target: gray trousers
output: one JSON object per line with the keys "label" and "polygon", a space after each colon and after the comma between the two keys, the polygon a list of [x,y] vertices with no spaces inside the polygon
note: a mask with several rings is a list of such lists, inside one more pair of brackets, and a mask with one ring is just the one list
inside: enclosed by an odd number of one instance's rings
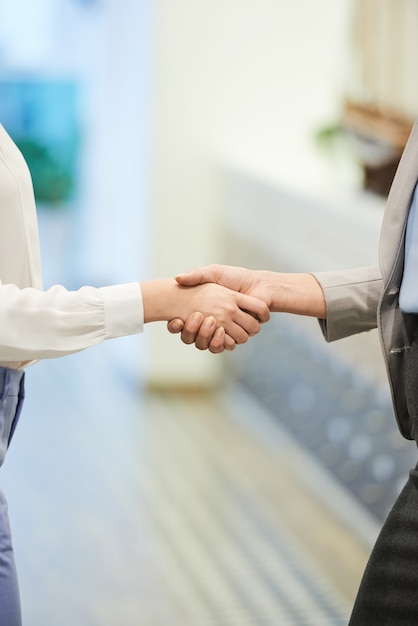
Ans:
{"label": "gray trousers", "polygon": [[[0,626],[21,626],[22,623],[18,582],[12,544],[8,514],[7,501],[0,490]],[[24,372],[0,367],[0,466],[3,463],[7,449],[10,443],[20,415],[24,397]]]}
{"label": "gray trousers", "polygon": [[[414,626],[418,624],[418,465],[410,471],[408,480],[387,518],[377,540],[364,573],[350,620],[350,626]],[[414,339],[406,360],[406,394],[409,414],[412,421],[414,438],[418,445],[418,334]]]}

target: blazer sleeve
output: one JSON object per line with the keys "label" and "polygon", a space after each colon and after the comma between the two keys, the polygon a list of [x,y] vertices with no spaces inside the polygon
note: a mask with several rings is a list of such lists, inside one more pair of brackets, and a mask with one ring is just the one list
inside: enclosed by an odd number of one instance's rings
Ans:
{"label": "blazer sleeve", "polygon": [[377,328],[377,310],[383,287],[383,283],[379,266],[370,266],[334,272],[323,272],[313,273],[323,290],[325,298],[327,311],[327,318],[319,321],[325,340],[331,342],[355,334]]}
{"label": "blazer sleeve", "polygon": [[64,356],[98,344],[107,339],[138,333],[143,330],[143,308],[141,291],[139,283],[130,283],[100,288],[84,287],[76,291],[69,291],[58,284],[45,292],[31,287],[20,289],[14,284],[0,284],[0,364],[18,369],[35,360]]}

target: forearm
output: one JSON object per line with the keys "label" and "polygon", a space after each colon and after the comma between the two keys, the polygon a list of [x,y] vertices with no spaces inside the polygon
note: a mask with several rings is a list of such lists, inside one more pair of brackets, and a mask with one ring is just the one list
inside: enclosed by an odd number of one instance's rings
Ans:
{"label": "forearm", "polygon": [[[178,283],[185,286],[190,286],[213,282],[241,293],[250,295],[263,301],[271,312],[283,312],[319,318],[326,340],[330,341],[377,327],[377,308],[383,285],[379,268],[375,266],[335,272],[309,273],[283,273],[264,270],[251,270],[241,267],[213,264],[202,268],[198,268],[176,277]],[[198,329],[186,323],[182,335],[183,340],[187,339],[189,343],[198,335]]]}
{"label": "forearm", "polygon": [[263,270],[255,271],[259,283],[263,284],[264,288],[266,292],[270,310],[272,312],[283,312],[315,317],[322,319],[326,319],[326,304],[323,290],[314,276],[307,273],[282,273]]}

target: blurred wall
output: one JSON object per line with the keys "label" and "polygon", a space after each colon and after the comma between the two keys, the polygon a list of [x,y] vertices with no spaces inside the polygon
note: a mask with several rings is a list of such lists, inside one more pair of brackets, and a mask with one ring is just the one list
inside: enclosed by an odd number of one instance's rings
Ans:
{"label": "blurred wall", "polygon": [[74,243],[76,250],[72,257],[70,270],[76,281],[107,282],[138,279],[144,269],[146,254],[144,250],[147,238],[141,234],[145,230],[149,153],[148,130],[149,125],[151,13],[149,0],[49,0],[21,0],[18,4],[0,0],[2,18],[0,26],[0,69],[2,74],[15,79],[29,78],[72,79],[79,84],[79,118],[82,154],[77,197],[73,207],[74,219],[78,219],[78,231]]}
{"label": "blurred wall", "polygon": [[[319,127],[337,119],[343,91],[352,0],[198,0],[45,0],[11,3],[1,0],[0,62],[3,73],[75,76],[82,86],[81,112],[84,135],[79,197],[64,242],[69,247],[70,273],[46,258],[52,282],[58,274],[69,287],[87,282],[99,284],[173,275],[190,267],[226,259],[228,247],[224,226],[224,172],[234,166],[279,188],[291,186],[302,188],[306,194],[342,183],[334,168],[332,175],[315,148],[313,137]],[[114,343],[115,354],[133,367],[142,360],[147,381],[156,384],[214,384],[222,374],[222,359],[184,346],[160,324],[147,329],[139,344],[131,338]]]}
{"label": "blurred wall", "polygon": [[416,87],[416,64],[418,57],[418,4],[413,0],[354,0],[353,16],[352,57],[348,83],[350,97],[356,101],[373,105],[384,111],[404,116],[413,120],[416,116],[418,109],[418,93]]}
{"label": "blurred wall", "polygon": [[[222,193],[222,170],[232,163],[277,185],[301,185],[301,176],[305,191],[320,185],[333,184],[314,146],[313,136],[320,126],[337,118],[344,84],[351,0],[256,0],[158,0],[155,4],[155,85],[152,220],[152,276],[169,276],[194,266],[222,260],[228,244],[223,238]],[[176,338],[167,338],[165,329],[161,326],[146,330],[151,335],[148,356],[148,381],[159,384],[203,384],[215,382],[222,374],[221,359],[183,346]]]}

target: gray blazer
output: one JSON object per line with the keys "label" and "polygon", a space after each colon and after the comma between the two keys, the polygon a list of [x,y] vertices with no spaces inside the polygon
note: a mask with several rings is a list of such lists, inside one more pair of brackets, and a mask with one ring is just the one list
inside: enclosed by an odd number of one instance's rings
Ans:
{"label": "gray blazer", "polygon": [[387,201],[380,237],[378,266],[356,268],[341,272],[320,272],[314,274],[324,290],[327,307],[327,320],[320,321],[325,340],[332,341],[378,327],[380,335],[382,349],[387,369],[396,418],[402,435],[412,440],[411,421],[407,410],[405,394],[405,354],[409,348],[414,330],[418,325],[418,317],[414,315],[406,315],[401,312],[398,305],[398,299],[403,270],[405,229],[407,217],[415,186],[418,179],[418,118],[412,130],[396,173]]}

